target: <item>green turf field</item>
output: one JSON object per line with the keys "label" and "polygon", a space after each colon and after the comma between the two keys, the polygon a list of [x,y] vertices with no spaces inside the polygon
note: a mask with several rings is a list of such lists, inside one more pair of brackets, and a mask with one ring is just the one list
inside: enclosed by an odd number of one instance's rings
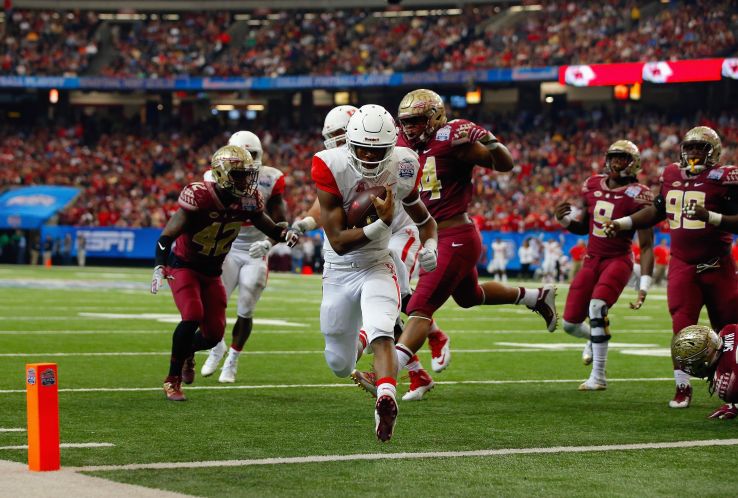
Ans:
{"label": "green turf field", "polygon": [[[627,304],[636,294],[628,290],[611,313],[612,331],[608,369],[608,391],[578,393],[577,387],[590,371],[579,362],[582,343],[559,330],[549,335],[539,317],[522,307],[508,306],[462,310],[450,302],[437,316],[440,325],[452,338],[453,361],[447,370],[434,376],[438,386],[422,402],[402,402],[394,439],[385,445],[374,440],[373,400],[347,380],[335,378],[324,362],[319,327],[320,278],[273,274],[256,313],[257,323],[240,364],[237,384],[218,385],[217,374],[186,387],[187,403],[166,402],[160,386],[167,371],[171,333],[179,317],[169,292],[149,295],[150,271],[142,269],[85,268],[37,268],[4,266],[0,268],[0,428],[25,428],[24,364],[49,360],[59,364],[61,443],[106,443],[113,446],[62,449],[62,464],[100,477],[199,496],[629,496],[724,496],[736,493],[733,480],[725,480],[721,462],[735,459],[738,430],[735,421],[712,421],[705,417],[720,401],[709,397],[703,381],[696,381],[692,408],[676,411],[666,406],[674,391],[668,348],[671,332],[664,291],[655,288],[641,311],[629,311]],[[26,433],[0,431],[0,447],[26,444]],[[25,450],[0,449],[0,460],[26,461]],[[567,295],[564,286],[557,300],[560,315]],[[430,354],[424,349],[420,357],[430,369]],[[235,295],[229,307],[229,318],[235,317]],[[605,445],[633,445],[622,448],[591,448]],[[198,373],[206,353],[198,353]],[[398,388],[400,396],[407,388],[405,379]],[[694,441],[710,441],[707,446],[695,446]],[[679,443],[650,447],[647,443]]]}

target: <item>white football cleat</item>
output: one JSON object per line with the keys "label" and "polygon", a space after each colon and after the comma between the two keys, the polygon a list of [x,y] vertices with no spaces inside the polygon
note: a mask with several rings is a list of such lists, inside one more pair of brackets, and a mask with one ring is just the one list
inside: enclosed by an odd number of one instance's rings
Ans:
{"label": "white football cleat", "polygon": [[607,383],[605,379],[594,379],[590,378],[581,384],[578,388],[579,391],[601,391],[607,389]]}
{"label": "white football cleat", "polygon": [[554,332],[557,326],[558,319],[558,315],[556,311],[556,307],[555,300],[557,292],[557,287],[550,285],[545,285],[538,289],[538,297],[535,306],[527,307],[531,310],[539,314],[544,320],[546,325],[546,329],[550,332]]}
{"label": "white football cleat", "polygon": [[220,376],[218,380],[219,383],[233,383],[236,381],[236,377],[238,365],[238,357],[234,357],[229,355],[226,360],[222,368]]}
{"label": "white football cleat", "polygon": [[582,361],[585,366],[587,366],[591,364],[593,360],[592,344],[591,341],[587,341],[585,346],[582,352]]}
{"label": "white football cleat", "polygon": [[207,377],[213,374],[217,369],[218,365],[223,357],[227,350],[227,347],[224,340],[223,340],[210,350],[208,357],[204,363],[201,369],[201,374],[203,377]]}

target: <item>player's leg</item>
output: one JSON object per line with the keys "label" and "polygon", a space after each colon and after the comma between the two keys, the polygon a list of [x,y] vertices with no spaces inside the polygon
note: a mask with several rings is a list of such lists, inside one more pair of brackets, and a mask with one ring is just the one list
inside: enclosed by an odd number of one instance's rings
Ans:
{"label": "player's leg", "polygon": [[[672,329],[674,334],[678,333],[682,328],[698,323],[700,313],[704,300],[702,290],[696,273],[695,266],[682,261],[672,255],[669,265],[669,277],[667,281],[667,300],[670,313],[672,317]],[[668,403],[671,408],[687,408],[691,402],[692,390],[689,374],[680,369],[674,364],[674,374],[676,386],[675,397]]]}
{"label": "player's leg", "polygon": [[727,325],[738,323],[738,286],[738,277],[735,272],[735,263],[731,256],[725,256],[719,261],[720,268],[699,274],[699,278],[709,318],[713,329],[719,331]]}
{"label": "player's leg", "polygon": [[253,314],[255,307],[261,296],[266,285],[268,276],[268,268],[267,261],[263,258],[253,258],[241,267],[239,277],[239,291],[237,309],[237,319],[232,332],[232,341],[218,381],[225,384],[235,382],[239,358],[242,350],[251,333],[253,326]]}
{"label": "player's leg", "polygon": [[344,378],[349,376],[354,369],[356,362],[356,354],[358,342],[358,334],[361,324],[360,291],[361,287],[361,272],[330,269],[326,267],[323,274],[323,295],[320,311],[320,325],[324,338],[325,343],[324,356],[327,364],[336,376]]}
{"label": "player's leg", "polygon": [[592,357],[592,368],[589,379],[580,385],[579,389],[584,391],[603,390],[607,388],[606,375],[606,367],[608,348],[608,341],[610,340],[608,311],[617,301],[624,288],[627,286],[629,277],[632,270],[632,263],[629,257],[603,259],[596,269],[597,275],[597,282],[592,292],[592,298],[589,303],[589,312],[591,335]]}
{"label": "player's leg", "polygon": [[375,266],[367,271],[364,276],[360,301],[361,305],[363,326],[374,354],[374,368],[376,375],[376,384],[375,427],[377,438],[381,441],[388,441],[392,436],[398,412],[396,397],[397,360],[394,344],[394,325],[400,310],[401,296],[394,265],[389,263]]}
{"label": "player's leg", "polygon": [[575,337],[585,339],[587,342],[582,353],[582,361],[586,366],[592,363],[592,347],[590,339],[590,327],[585,321],[588,315],[589,304],[597,277],[596,271],[597,261],[588,257],[575,276],[569,288],[563,318],[563,327],[565,332]]}
{"label": "player's leg", "polygon": [[[239,275],[244,260],[244,256],[250,257],[242,251],[231,250],[226,257],[223,264],[221,277],[225,290],[227,296],[230,297],[238,284]],[[201,369],[201,376],[207,377],[213,374],[217,369],[218,365],[228,349],[224,338],[219,343],[210,350],[208,356]]]}
{"label": "player's leg", "polygon": [[181,390],[182,372],[185,362],[192,354],[192,343],[196,332],[204,315],[200,284],[197,274],[193,270],[179,268],[170,270],[170,274],[173,278],[168,281],[174,300],[182,319],[173,332],[169,372],[164,382],[163,388],[168,399],[174,401],[182,401],[186,399]]}

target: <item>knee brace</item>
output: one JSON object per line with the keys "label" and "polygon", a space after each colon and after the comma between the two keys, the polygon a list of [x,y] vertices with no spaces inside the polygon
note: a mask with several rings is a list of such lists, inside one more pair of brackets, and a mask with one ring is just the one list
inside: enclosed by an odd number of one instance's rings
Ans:
{"label": "knee brace", "polygon": [[610,340],[610,335],[607,329],[609,322],[607,318],[608,308],[605,302],[600,299],[592,299],[589,306],[590,326],[592,329],[601,328],[605,331],[603,335],[593,333],[590,338],[592,343],[603,343]]}

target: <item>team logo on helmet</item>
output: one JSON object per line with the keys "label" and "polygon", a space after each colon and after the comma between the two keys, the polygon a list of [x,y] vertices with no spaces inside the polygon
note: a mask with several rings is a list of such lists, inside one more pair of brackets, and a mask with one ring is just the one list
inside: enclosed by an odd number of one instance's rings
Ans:
{"label": "team logo on helmet", "polygon": [[711,168],[717,164],[720,158],[722,147],[721,140],[717,133],[711,128],[706,126],[699,126],[689,130],[685,135],[680,146],[680,167],[687,170],[690,174],[698,174],[706,169]]}
{"label": "team logo on helmet", "polygon": [[419,89],[406,94],[400,103],[398,110],[398,116],[401,132],[409,144],[414,145],[427,142],[439,128],[443,127],[447,122],[444,103],[440,96],[431,90]]}

